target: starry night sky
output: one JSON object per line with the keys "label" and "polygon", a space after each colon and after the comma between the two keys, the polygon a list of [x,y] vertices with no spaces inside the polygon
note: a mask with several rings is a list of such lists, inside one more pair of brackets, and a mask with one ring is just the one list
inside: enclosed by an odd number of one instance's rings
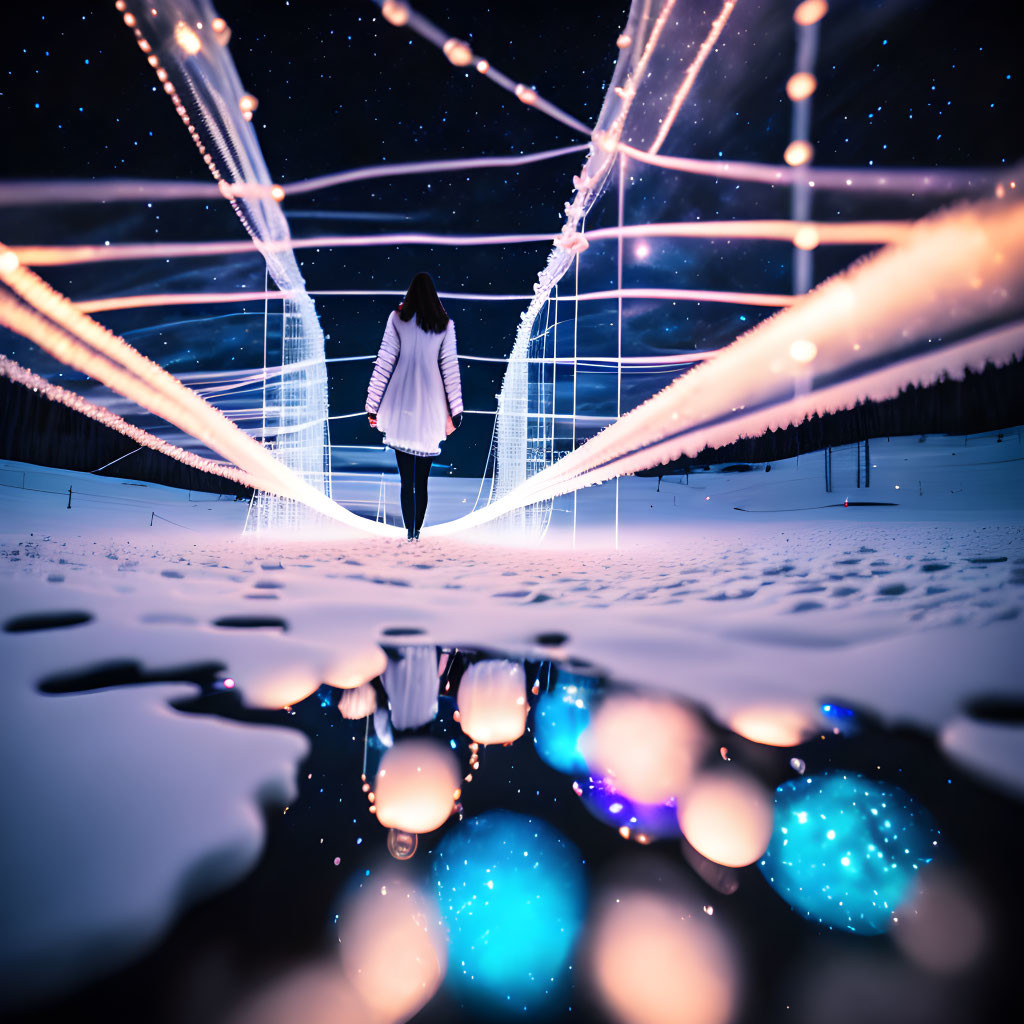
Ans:
{"label": "starry night sky", "polygon": [[[231,49],[243,83],[260,101],[253,122],[273,177],[283,182],[380,162],[526,152],[585,141],[570,129],[528,108],[472,70],[454,69],[436,49],[408,31],[389,26],[369,0],[330,5],[281,0],[246,3],[224,0],[217,8],[232,28]],[[1014,40],[980,5],[879,0],[837,0],[823,23],[812,131],[818,164],[838,166],[1011,166],[1020,159],[1020,89]],[[120,176],[204,180],[204,170],[174,111],[111,3],[43,4],[8,15],[0,68],[0,112],[6,135],[0,171],[7,178]],[[285,200],[294,235],[383,231],[558,232],[581,154],[525,168],[375,181]],[[515,79],[526,82],[586,124],[595,122],[618,55],[613,42],[627,19],[627,4],[425,2],[418,9]],[[779,162],[790,133],[790,106],[783,89],[793,64],[792,4],[741,0],[663,151],[672,154]],[[529,293],[550,248],[543,244],[470,250],[414,248],[298,253],[309,288],[404,288],[414,271],[428,269],[442,290]],[[7,243],[240,238],[243,230],[226,204],[194,202],[0,209],[0,237]],[[175,374],[259,366],[262,361],[262,302],[236,307],[185,307],[104,314],[100,319]],[[654,240],[644,259],[627,243],[624,285],[782,291],[790,289],[791,250],[784,244]],[[788,216],[787,190],[690,178],[646,167],[628,182],[626,222]],[[74,298],[152,291],[263,289],[259,258],[54,268],[47,278]],[[727,304],[627,302],[624,341],[628,355],[712,348],[725,344],[772,311]],[[317,299],[330,357],[375,352],[390,303],[381,299]],[[507,356],[524,303],[450,303],[462,353]],[[922,216],[936,201],[839,195],[817,196],[814,215],[823,219]],[[445,462],[470,476],[481,471],[491,420],[477,415],[448,443]],[[615,351],[614,303],[590,303],[580,315],[580,351],[603,356]],[[361,409],[369,362],[331,365],[331,414]],[[501,364],[463,363],[463,384],[468,409],[494,409]],[[581,263],[581,291],[614,285],[615,242],[594,243]],[[614,403],[613,374],[581,377],[579,412],[607,414]],[[55,378],[65,372],[28,344],[0,332],[0,350]],[[672,373],[626,373],[624,408],[635,404],[670,382]],[[331,426],[335,444],[368,445],[378,440],[362,419]],[[817,280],[843,267],[864,250],[838,247],[816,253]],[[588,228],[615,223],[614,189],[588,217]],[[679,10],[706,26],[719,5],[683,4]]]}

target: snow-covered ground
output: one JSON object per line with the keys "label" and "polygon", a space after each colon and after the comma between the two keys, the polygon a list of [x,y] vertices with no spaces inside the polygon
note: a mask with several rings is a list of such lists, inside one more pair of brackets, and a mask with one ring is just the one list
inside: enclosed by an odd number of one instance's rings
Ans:
{"label": "snow-covered ground", "polygon": [[[197,663],[221,664],[247,703],[263,708],[295,703],[325,682],[348,684],[377,675],[385,631],[404,630],[440,644],[574,659],[615,680],[672,691],[698,703],[723,722],[742,707],[771,702],[812,706],[829,699],[870,710],[888,724],[908,723],[937,732],[950,755],[1002,788],[1024,793],[1024,733],[1019,725],[978,721],[965,712],[977,697],[1024,698],[1019,662],[1024,630],[1024,439],[1015,430],[983,436],[873,439],[870,488],[856,487],[853,449],[834,451],[832,493],[825,493],[822,452],[744,472],[696,471],[688,477],[625,479],[619,485],[619,550],[614,550],[615,484],[578,494],[574,545],[572,495],[559,500],[541,545],[506,544],[495,533],[416,543],[336,535],[275,540],[241,537],[246,503],[110,478],[0,462],[0,652],[5,670],[3,820],[20,822],[0,853],[0,885],[17,893],[18,920],[34,922],[31,933],[5,928],[0,957],[3,984],[30,995],[52,981],[53,949],[70,965],[64,984],[124,962],[154,940],[172,919],[200,865],[217,861],[211,885],[224,885],[246,872],[261,848],[259,804],[288,798],[305,740],[287,728],[216,723],[172,710],[167,703],[190,689],[174,673]],[[56,697],[36,690],[42,680],[124,661],[169,684]],[[480,481],[434,478],[427,526],[472,508]],[[381,477],[340,477],[334,496],[373,516],[382,495]],[[86,824],[100,813],[118,815],[131,868],[105,855],[101,831]],[[106,892],[115,876],[123,898],[82,908],[72,921],[57,911],[81,891]],[[189,802],[191,827],[183,836],[165,807],[171,799]],[[397,517],[397,481],[389,479],[385,495],[391,521]],[[845,507],[844,500],[894,503]]]}

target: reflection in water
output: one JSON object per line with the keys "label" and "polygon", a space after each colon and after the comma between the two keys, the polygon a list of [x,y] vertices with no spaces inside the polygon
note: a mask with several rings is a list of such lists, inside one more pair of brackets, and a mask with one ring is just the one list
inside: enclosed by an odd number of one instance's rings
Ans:
{"label": "reflection in water", "polygon": [[368,879],[351,893],[343,905],[341,915],[341,959],[346,978],[370,1012],[364,1019],[385,1022],[404,1021],[418,1011],[437,991],[446,973],[447,950],[436,902],[426,890],[402,876],[392,875]]}
{"label": "reflection in water", "polygon": [[986,952],[991,940],[984,899],[977,890],[977,886],[962,871],[934,867],[915,878],[916,888],[899,912],[891,932],[896,943],[912,962],[936,975],[960,974],[977,964]]}
{"label": "reflection in water", "polygon": [[338,703],[338,710],[344,718],[351,720],[361,720],[374,713],[377,709],[377,697],[374,688],[367,682],[355,688],[343,690]]}
{"label": "reflection in water", "polygon": [[822,714],[812,705],[784,703],[759,703],[741,706],[729,716],[728,725],[736,733],[753,742],[767,745],[783,747],[795,746],[805,741],[819,731],[822,723]]}
{"label": "reflection in water", "polygon": [[432,645],[410,645],[397,648],[389,656],[381,678],[390,714],[391,726],[394,731],[416,730],[431,723],[438,714],[438,656],[436,647]]}
{"label": "reflection in water", "polygon": [[470,665],[463,674],[458,690],[458,704],[461,728],[470,739],[481,744],[512,743],[524,733],[528,713],[525,670],[522,662],[488,659]]}
{"label": "reflection in water", "polygon": [[857,774],[843,772],[809,776],[780,785],[776,792],[776,828],[760,868],[772,887],[801,914],[824,924],[862,934],[879,934],[889,929],[894,914],[913,890],[918,869],[933,859],[938,835],[928,814],[898,787],[880,784]]}
{"label": "reflection in water", "polygon": [[707,748],[707,730],[698,716],[671,699],[613,693],[598,708],[584,737],[583,745],[592,774],[604,775],[617,790],[637,802],[648,804],[663,803],[684,793]]}
{"label": "reflection in water", "polygon": [[581,855],[574,845],[544,821],[507,811],[492,811],[464,821],[441,840],[432,857],[432,872],[449,937],[453,984],[469,999],[521,1014],[539,1011],[563,990],[570,956],[585,913],[585,885]]}
{"label": "reflection in water", "polygon": [[398,741],[384,753],[377,772],[373,792],[377,818],[382,826],[412,833],[427,833],[439,828],[451,814],[459,793],[459,770],[455,755],[438,741],[430,738],[410,738]]}
{"label": "reflection in water", "polygon": [[587,773],[587,764],[580,745],[582,736],[590,723],[591,705],[595,689],[594,682],[568,672],[559,671],[557,680],[551,688],[540,694],[534,710],[533,738],[538,754],[549,766],[562,773],[580,775]]}
{"label": "reflection in water", "polygon": [[397,860],[407,860],[413,857],[418,847],[418,836],[414,833],[407,832],[396,828],[389,828],[387,839],[387,850]]}
{"label": "reflection in water", "polygon": [[679,823],[685,837],[695,850],[711,861],[729,867],[742,867],[753,863],[765,852],[773,832],[773,808],[769,792],[755,779],[736,770],[730,772],[720,768],[701,775],[683,798],[679,811]]}
{"label": "reflection in water", "polygon": [[702,910],[701,901],[670,871],[668,880],[659,879],[658,889],[648,888],[640,879],[609,884],[597,902],[589,935],[588,975],[600,1001],[623,1024],[724,1024],[733,1019],[739,988],[739,974],[735,950],[716,920]]}
{"label": "reflection in water", "polygon": [[[868,935],[887,930],[905,903],[905,923],[897,939],[909,958],[925,966],[976,962],[984,930],[957,889],[933,885],[906,904],[919,868],[931,859],[935,842],[926,817],[903,792],[848,773],[813,774],[779,785],[773,806],[771,786],[790,773],[804,774],[806,762],[787,748],[857,733],[856,715],[834,704],[752,703],[735,708],[724,731],[678,700],[614,688],[549,664],[486,657],[477,652],[416,644],[390,648],[382,676],[343,695],[338,707],[346,718],[374,716],[364,741],[364,787],[394,859],[411,860],[426,835],[426,859],[445,928],[443,937],[423,929],[422,913],[411,925],[402,901],[376,877],[359,880],[361,906],[385,906],[346,929],[346,976],[359,997],[382,1020],[407,1016],[440,985],[446,956],[452,965],[447,985],[468,1006],[541,1015],[564,1000],[574,954],[598,1004],[624,1024],[675,1022],[725,1024],[737,1013],[739,965],[707,897],[670,878],[655,891],[642,871],[598,887],[584,954],[574,949],[585,911],[585,866],[578,851],[561,833],[536,818],[488,808],[479,798],[500,780],[488,776],[488,764],[529,730],[539,762],[568,777],[583,807],[614,834],[644,845],[672,839],[696,876],[722,897],[739,891],[743,868],[757,861],[776,893],[807,918]],[[524,750],[500,762],[515,792]],[[397,981],[386,947],[406,966]],[[938,938],[920,922],[945,921]],[[391,1003],[382,1005],[380,990],[392,990]],[[949,937],[960,929],[968,935],[961,943]]]}
{"label": "reflection in water", "polygon": [[662,804],[646,804],[631,800],[614,788],[608,779],[588,777],[580,786],[582,800],[589,811],[599,820],[615,828],[625,838],[632,838],[643,844],[651,840],[677,836],[679,832],[677,820],[676,802],[674,798]]}
{"label": "reflection in water", "polygon": [[[285,715],[314,741],[300,796],[272,828],[284,829],[268,847],[268,871],[290,882],[268,902],[266,873],[245,898],[270,914],[276,902],[289,908],[252,946],[257,964],[267,942],[278,942],[258,980],[277,978],[263,992],[247,981],[244,1000],[233,990],[232,1024],[338,1021],[437,1024],[504,1014],[596,1023],[807,1024],[836,1019],[836,994],[869,982],[888,995],[889,1019],[909,1020],[908,1007],[962,1011],[988,981],[1006,911],[963,868],[927,863],[941,850],[929,817],[904,791],[874,777],[876,770],[901,779],[956,827],[962,845],[972,832],[961,820],[981,794],[991,805],[976,812],[1014,828],[1016,807],[965,781],[924,738],[881,733],[869,718],[832,704],[736,706],[743,739],[689,704],[566,672],[560,664],[420,643],[388,649],[380,677],[341,693],[327,687]],[[330,959],[290,976],[298,949],[319,953],[328,922]],[[844,945],[822,949],[819,923],[849,932]],[[305,899],[307,932],[287,932]],[[290,845],[303,859],[282,869],[280,849]],[[815,734],[797,747],[785,746],[810,721]],[[232,692],[216,688],[206,700],[237,705]],[[740,1000],[741,967],[758,999]],[[195,954],[168,972],[177,978],[194,968]],[[852,998],[847,1020],[868,1019]],[[625,855],[635,861],[627,874],[615,870]],[[762,854],[759,865],[774,893],[749,865]],[[1008,868],[998,884],[1016,893]],[[342,878],[348,897],[333,901]],[[864,937],[891,932],[892,943]],[[872,957],[846,956],[864,946]],[[968,996],[947,997],[952,984]]]}

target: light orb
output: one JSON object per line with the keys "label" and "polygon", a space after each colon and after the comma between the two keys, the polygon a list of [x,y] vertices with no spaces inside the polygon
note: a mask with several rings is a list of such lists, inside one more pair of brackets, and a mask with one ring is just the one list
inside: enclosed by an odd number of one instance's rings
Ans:
{"label": "light orb", "polygon": [[775,798],[775,829],[759,868],[775,891],[800,914],[819,923],[862,934],[879,934],[889,929],[893,916],[913,890],[919,868],[932,860],[938,835],[927,812],[898,787],[873,781],[854,773],[824,773],[789,781],[777,788]]}
{"label": "light orb", "polygon": [[613,788],[606,779],[590,777],[579,786],[578,792],[586,808],[595,818],[616,829],[626,838],[662,839],[679,835],[676,805],[675,799],[659,804],[647,804],[633,801]]}
{"label": "light orb", "polygon": [[790,344],[789,351],[789,355],[792,360],[800,364],[807,364],[814,360],[818,353],[818,348],[814,342],[806,339],[797,339]]}
{"label": "light orb", "polygon": [[249,93],[244,93],[239,100],[239,107],[242,112],[252,112],[256,110],[259,104],[258,98]]}
{"label": "light orb", "polygon": [[345,689],[358,687],[383,674],[387,666],[387,658],[384,652],[375,642],[365,641],[350,644],[325,664],[322,670],[322,682],[340,689]]}
{"label": "light orb", "polygon": [[578,775],[586,772],[587,766],[580,744],[591,717],[590,704],[593,692],[583,679],[561,672],[555,686],[539,696],[534,710],[533,739],[537,752],[543,761],[559,772]]}
{"label": "light orb", "polygon": [[632,43],[632,37],[624,32],[617,37],[616,44],[617,48],[623,50],[629,48]]}
{"label": "light orb", "polygon": [[452,37],[445,42],[442,48],[445,55],[452,64],[457,67],[462,67],[467,66],[472,63],[474,58],[471,47],[465,41]]}
{"label": "light orb", "polygon": [[618,694],[605,699],[595,713],[581,742],[592,775],[605,777],[613,788],[635,801],[646,804],[662,804],[685,791],[707,746],[706,730],[698,716],[671,700]]}
{"label": "light orb", "polygon": [[460,682],[457,697],[460,725],[464,733],[473,741],[484,744],[511,743],[524,733],[528,710],[525,672],[522,662],[490,659],[469,665]]}
{"label": "light orb", "polygon": [[399,741],[386,751],[381,759],[373,789],[376,814],[382,826],[420,834],[430,832],[440,827],[451,814],[460,784],[458,763],[451,749],[432,739],[413,738]]}
{"label": "light orb", "polygon": [[201,40],[194,30],[183,21],[178,21],[175,27],[174,34],[175,40],[179,47],[188,55],[193,56],[199,53],[201,46]]}
{"label": "light orb", "polygon": [[635,255],[638,260],[646,260],[651,254],[651,249],[650,244],[645,241],[641,241],[636,246],[634,251]]}
{"label": "light orb", "polygon": [[790,747],[803,743],[816,733],[819,723],[819,717],[813,707],[795,704],[765,703],[744,706],[733,712],[728,718],[727,725],[735,732],[751,742],[778,747]]}
{"label": "light orb", "polygon": [[939,975],[957,974],[968,970],[980,963],[991,942],[990,926],[983,897],[972,881],[949,870],[932,865],[920,873],[914,893],[900,910],[893,923],[892,938],[907,957],[926,970]]}
{"label": "light orb", "polygon": [[465,821],[444,837],[432,855],[432,874],[448,934],[452,972],[448,980],[463,996],[486,1004],[496,999],[521,1015],[538,1011],[556,995],[566,979],[569,957],[581,926],[585,905],[585,883],[579,851],[555,829],[541,820],[506,811],[492,811]]}
{"label": "light orb", "polygon": [[810,143],[804,140],[793,140],[786,148],[783,155],[784,160],[787,165],[794,167],[802,166],[808,164],[813,157],[814,150]]}
{"label": "light orb", "polygon": [[728,867],[740,867],[753,863],[765,852],[772,837],[774,815],[771,797],[761,784],[751,777],[737,772],[718,770],[700,776],[680,802],[678,813],[679,823],[685,837],[698,853],[710,860]]}
{"label": "light orb", "polygon": [[714,919],[700,908],[700,903],[677,894],[626,888],[607,892],[597,913],[588,960],[589,973],[600,1000],[622,1024],[726,1024],[733,1019],[738,995],[738,971],[734,952]]}
{"label": "light orb", "polygon": [[515,88],[515,94],[518,99],[526,105],[533,105],[537,103],[538,95],[535,90],[519,82]]}
{"label": "light orb", "polygon": [[828,13],[829,5],[827,0],[803,0],[794,10],[793,19],[796,24],[802,27],[808,27],[820,21]]}
{"label": "light orb", "polygon": [[404,26],[409,21],[410,15],[409,5],[401,0],[385,0],[381,8],[382,15],[390,24],[396,27]]}
{"label": "light orb", "polygon": [[801,71],[791,75],[786,84],[786,92],[789,99],[794,102],[798,102],[807,99],[815,93],[817,86],[817,78],[809,72]]}
{"label": "light orb", "polygon": [[345,976],[362,1001],[373,1013],[373,1019],[386,1022],[408,1020],[430,1000],[439,988],[447,970],[447,953],[437,905],[430,894],[398,877],[370,877],[348,899],[342,909],[341,960]]}
{"label": "light orb", "polygon": [[812,225],[802,225],[794,231],[793,244],[796,248],[806,251],[810,251],[816,248],[820,243],[820,235],[818,229]]}

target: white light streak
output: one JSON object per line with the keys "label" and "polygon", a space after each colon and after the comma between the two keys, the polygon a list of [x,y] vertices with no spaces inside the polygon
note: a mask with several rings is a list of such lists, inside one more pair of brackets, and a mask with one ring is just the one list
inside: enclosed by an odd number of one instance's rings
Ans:
{"label": "white light streak", "polygon": [[675,122],[678,113],[690,92],[700,70],[716,43],[736,4],[736,0],[726,0],[694,59],[688,68],[657,134],[648,151],[655,155],[660,149]]}
{"label": "white light streak", "polygon": [[[450,247],[468,247],[498,245],[527,245],[552,242],[552,234],[486,234],[380,233],[368,235],[328,235],[268,242],[231,241],[159,243],[127,243],[100,245],[11,247],[21,262],[29,266],[50,266],[134,260],[208,257],[262,252],[276,253],[310,249],[379,247],[416,245]],[[909,221],[805,222],[786,220],[712,220],[631,225],[597,229],[586,233],[591,241],[634,237],[719,238],[792,241],[800,228],[813,227],[818,234],[819,244],[882,245],[903,239],[913,224]]]}

